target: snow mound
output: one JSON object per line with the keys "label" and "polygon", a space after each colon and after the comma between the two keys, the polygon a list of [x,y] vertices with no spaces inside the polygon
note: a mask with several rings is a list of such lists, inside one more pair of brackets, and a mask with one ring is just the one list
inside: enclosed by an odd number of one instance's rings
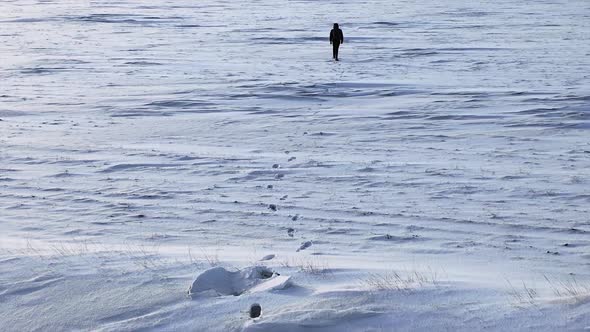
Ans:
{"label": "snow mound", "polygon": [[253,293],[254,292],[268,291],[287,288],[290,284],[290,276],[281,276],[264,266],[255,266],[236,271],[229,271],[222,267],[215,267],[205,271],[197,277],[190,287],[188,293],[191,295],[207,292],[214,292],[218,295],[233,295],[237,296],[247,292]]}

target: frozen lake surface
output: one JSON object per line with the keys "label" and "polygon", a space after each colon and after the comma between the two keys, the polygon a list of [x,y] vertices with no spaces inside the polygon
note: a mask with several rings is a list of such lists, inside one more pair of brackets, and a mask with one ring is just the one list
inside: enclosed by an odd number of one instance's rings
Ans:
{"label": "frozen lake surface", "polygon": [[[43,330],[246,330],[250,331],[443,330],[581,330],[590,328],[590,2],[582,0],[508,1],[398,1],[372,0],[144,1],[43,1],[13,0],[0,3],[0,329],[4,331]],[[189,297],[186,292],[197,276],[211,266],[223,266],[230,271],[263,264],[282,275],[262,283],[252,276],[231,282],[253,286],[238,296],[209,294]],[[333,22],[339,22],[345,37],[338,62],[332,62],[328,35]],[[254,301],[261,304],[264,316],[252,322],[245,312]]]}

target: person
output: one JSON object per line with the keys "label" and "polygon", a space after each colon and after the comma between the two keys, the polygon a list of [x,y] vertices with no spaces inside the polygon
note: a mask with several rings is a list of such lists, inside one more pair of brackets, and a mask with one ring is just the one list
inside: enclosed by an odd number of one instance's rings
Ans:
{"label": "person", "polygon": [[339,27],[338,23],[334,23],[333,28],[330,33],[330,42],[333,46],[333,58],[335,61],[339,61],[338,57],[338,53],[340,44],[343,44],[344,40],[343,33],[341,29]]}

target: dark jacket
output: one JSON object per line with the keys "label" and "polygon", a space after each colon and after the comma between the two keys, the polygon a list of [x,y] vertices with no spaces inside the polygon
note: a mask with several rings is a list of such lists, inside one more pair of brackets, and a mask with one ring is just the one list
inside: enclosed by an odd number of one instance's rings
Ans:
{"label": "dark jacket", "polygon": [[330,35],[330,43],[333,43],[340,44],[344,42],[344,39],[342,30],[339,28],[335,28],[331,30]]}

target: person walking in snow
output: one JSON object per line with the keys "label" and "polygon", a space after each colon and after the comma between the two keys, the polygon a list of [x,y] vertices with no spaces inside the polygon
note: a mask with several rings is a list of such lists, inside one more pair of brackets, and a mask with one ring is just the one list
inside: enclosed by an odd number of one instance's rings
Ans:
{"label": "person walking in snow", "polygon": [[338,23],[334,23],[333,28],[330,33],[330,42],[333,46],[333,58],[335,61],[339,61],[338,57],[338,53],[340,44],[343,44],[344,40],[343,33],[341,29],[339,27]]}

